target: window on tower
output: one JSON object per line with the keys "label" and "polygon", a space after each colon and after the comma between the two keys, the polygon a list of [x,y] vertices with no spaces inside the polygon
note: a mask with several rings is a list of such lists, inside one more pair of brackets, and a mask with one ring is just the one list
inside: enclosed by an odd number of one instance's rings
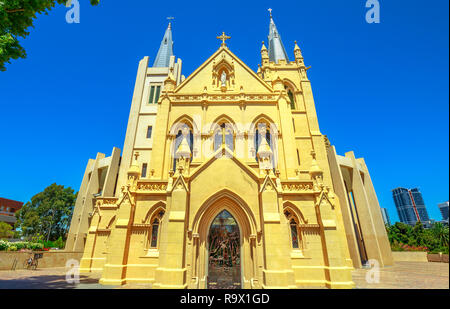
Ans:
{"label": "window on tower", "polygon": [[155,218],[152,224],[151,241],[150,247],[152,248],[156,248],[157,246],[158,239],[159,221],[157,218]]}
{"label": "window on tower", "polygon": [[160,95],[161,90],[161,86],[159,85],[151,85],[150,88],[149,104],[154,104],[158,102]]}
{"label": "window on tower", "polygon": [[296,109],[294,93],[293,92],[290,88],[291,87],[285,86],[285,91],[286,89],[289,98],[290,104],[291,109],[294,110]]}
{"label": "window on tower", "polygon": [[285,216],[289,223],[291,238],[291,245],[293,250],[303,249],[302,236],[301,230],[300,230],[299,226],[298,219],[294,213],[291,209],[285,211]]}
{"label": "window on tower", "polygon": [[151,249],[155,249],[158,248],[159,242],[159,237],[162,220],[162,219],[164,215],[164,210],[159,210],[152,218],[150,221],[151,225],[150,233],[148,235],[148,245]]}
{"label": "window on tower", "polygon": [[146,178],[147,174],[147,163],[144,163],[142,166],[141,178]]}
{"label": "window on tower", "polygon": [[152,136],[152,126],[148,126],[147,131],[147,139],[150,139]]}

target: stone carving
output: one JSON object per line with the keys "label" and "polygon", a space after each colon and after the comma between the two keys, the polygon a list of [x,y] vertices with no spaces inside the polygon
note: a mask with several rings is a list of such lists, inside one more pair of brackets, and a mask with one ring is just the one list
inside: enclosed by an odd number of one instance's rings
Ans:
{"label": "stone carving", "polygon": [[139,183],[138,186],[138,190],[141,191],[153,191],[151,192],[160,191],[166,191],[167,187],[167,184],[163,183]]}
{"label": "stone carving", "polygon": [[299,184],[292,183],[288,184],[284,184],[282,185],[283,191],[287,192],[304,191],[311,191],[315,188],[314,187],[312,183],[303,183]]}

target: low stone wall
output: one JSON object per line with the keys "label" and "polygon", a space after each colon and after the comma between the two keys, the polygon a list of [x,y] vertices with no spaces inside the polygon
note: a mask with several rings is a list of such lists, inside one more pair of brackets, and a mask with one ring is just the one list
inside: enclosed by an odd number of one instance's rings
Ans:
{"label": "low stone wall", "polygon": [[448,263],[449,263],[449,255],[447,254],[429,254],[428,257],[428,261],[431,262]]}
{"label": "low stone wall", "polygon": [[427,256],[427,252],[420,252],[400,251],[402,252],[393,251],[392,253],[394,261],[395,262],[428,262]]}
{"label": "low stone wall", "polygon": [[[76,252],[54,251],[45,251],[41,252],[33,252],[36,253],[43,253],[43,258],[39,260],[38,264],[38,268],[44,268],[65,267],[67,262],[72,259],[77,260],[79,263],[84,252]],[[30,257],[30,253],[24,252],[0,252],[0,270],[11,270],[16,260],[16,269],[23,269],[23,266],[26,260]]]}

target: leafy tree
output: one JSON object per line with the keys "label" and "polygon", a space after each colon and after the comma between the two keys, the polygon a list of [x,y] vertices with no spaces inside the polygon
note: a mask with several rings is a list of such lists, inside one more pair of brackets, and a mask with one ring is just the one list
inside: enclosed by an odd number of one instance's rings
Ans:
{"label": "leafy tree", "polygon": [[404,246],[421,247],[426,247],[428,251],[434,253],[441,252],[449,254],[449,228],[444,226],[440,223],[436,223],[429,229],[424,229],[423,225],[419,222],[413,227],[403,223],[398,222],[387,228],[388,236],[393,250],[403,250]]}
{"label": "leafy tree", "polygon": [[[57,4],[65,4],[68,0],[2,0],[0,3],[0,71],[6,71],[5,63],[10,63],[10,59],[26,58],[26,52],[19,42],[19,38],[24,38],[29,35],[28,28],[33,27],[33,23],[38,14],[46,14]],[[90,0],[92,5],[97,5],[100,0]]]}
{"label": "leafy tree", "polygon": [[62,185],[52,184],[42,192],[37,194],[31,198],[31,201],[26,203],[16,214],[17,221],[15,226],[21,229],[24,236],[31,237],[38,235],[42,238],[42,234],[47,241],[52,240],[56,240],[60,237],[65,238],[69,228],[74,206],[76,199],[76,195],[71,187],[65,188]]}
{"label": "leafy tree", "polygon": [[14,232],[12,230],[12,226],[9,224],[5,222],[0,222],[0,239],[3,238],[9,238],[13,236],[14,234]]}
{"label": "leafy tree", "polygon": [[448,248],[449,244],[449,229],[448,225],[446,228],[442,223],[435,223],[431,229],[431,232],[440,245],[444,247],[447,246]]}

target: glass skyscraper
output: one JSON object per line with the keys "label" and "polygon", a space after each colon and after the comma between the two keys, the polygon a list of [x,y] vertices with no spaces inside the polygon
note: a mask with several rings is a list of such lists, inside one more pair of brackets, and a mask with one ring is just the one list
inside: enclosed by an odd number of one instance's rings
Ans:
{"label": "glass skyscraper", "polygon": [[448,222],[449,218],[449,201],[447,201],[447,202],[439,204],[438,205],[439,208],[441,212],[443,220]]}
{"label": "glass skyscraper", "polygon": [[386,208],[381,208],[381,212],[382,214],[383,220],[385,224],[386,225],[390,226],[391,224],[388,212]]}
{"label": "glass skyscraper", "polygon": [[402,222],[414,226],[419,219],[423,223],[428,224],[430,220],[428,215],[424,201],[421,193],[418,188],[411,189],[401,188],[397,188],[392,191],[394,200],[401,223]]}

